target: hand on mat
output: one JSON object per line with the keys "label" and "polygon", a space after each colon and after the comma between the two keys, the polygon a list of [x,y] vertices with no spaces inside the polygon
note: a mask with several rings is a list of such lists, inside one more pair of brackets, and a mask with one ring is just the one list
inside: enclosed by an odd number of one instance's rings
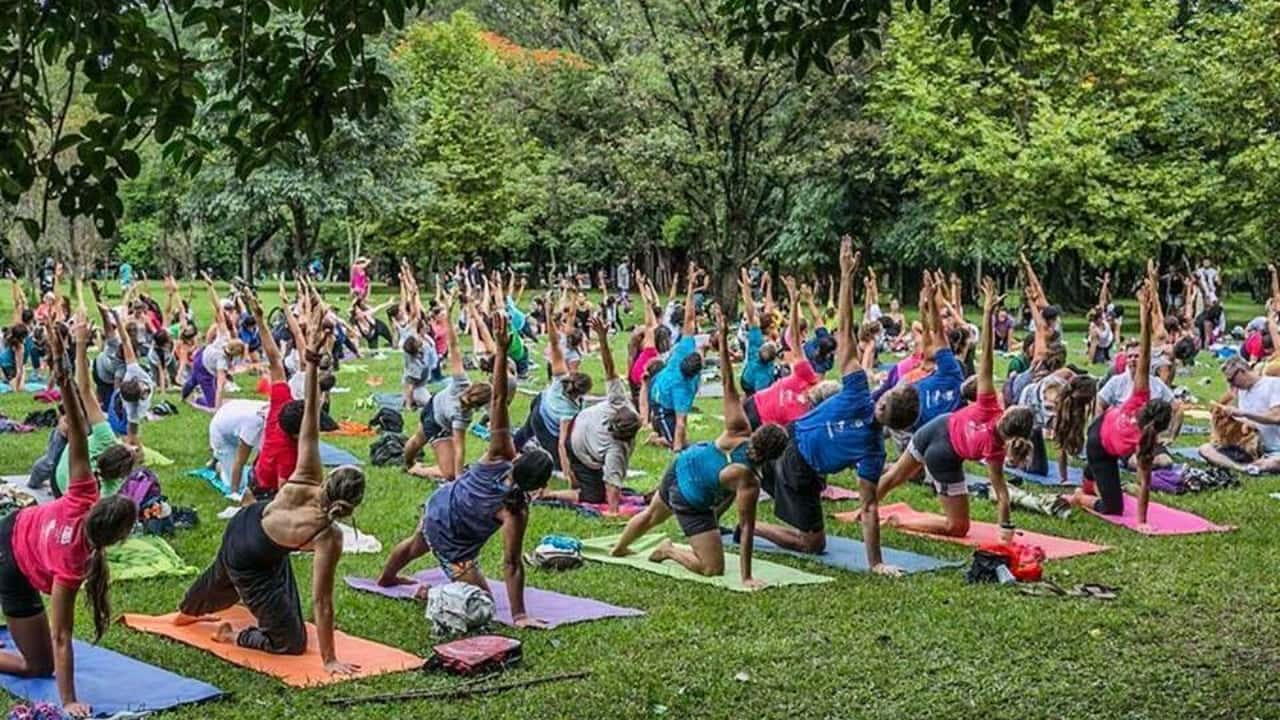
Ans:
{"label": "hand on mat", "polygon": [[746,588],[753,591],[757,591],[763,589],[766,585],[765,581],[755,578],[751,578],[743,580],[742,584]]}
{"label": "hand on mat", "polygon": [[173,620],[174,625],[179,626],[185,626],[198,623],[206,623],[221,622],[221,617],[214,615],[207,615],[203,616],[187,615],[183,613],[178,613]]}
{"label": "hand on mat", "polygon": [[73,702],[63,706],[62,711],[68,716],[75,718],[87,718],[92,716],[92,709],[88,704],[77,702]]}
{"label": "hand on mat", "polygon": [[513,618],[514,625],[518,628],[529,629],[546,629],[550,626],[546,622],[540,619],[531,617],[526,614],[521,614]]}
{"label": "hand on mat", "polygon": [[902,577],[904,573],[902,569],[896,566],[881,562],[870,569],[873,574],[888,577]]}
{"label": "hand on mat", "polygon": [[327,672],[332,675],[351,675],[360,671],[360,666],[356,664],[343,662],[336,659],[325,661],[324,667]]}

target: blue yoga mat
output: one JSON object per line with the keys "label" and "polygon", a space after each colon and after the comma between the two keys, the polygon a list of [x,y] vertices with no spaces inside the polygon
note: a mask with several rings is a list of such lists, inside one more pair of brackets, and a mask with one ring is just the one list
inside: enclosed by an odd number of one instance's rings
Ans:
{"label": "blue yoga mat", "polygon": [[[1056,461],[1050,463],[1050,470],[1048,475],[1036,475],[1019,468],[1005,467],[1003,472],[1008,476],[1013,476],[1038,485],[1057,487],[1063,486],[1057,468]],[[1068,469],[1068,486],[1078,486],[1083,484],[1083,469],[1071,465]]]}
{"label": "blue yoga mat", "polygon": [[[224,696],[223,691],[211,685],[181,676],[115,652],[75,640],[74,645],[76,690],[79,700],[90,705],[96,716],[101,717],[120,713],[161,711],[180,705],[205,701]],[[12,694],[29,701],[62,705],[54,678],[26,679],[0,674],[0,686]],[[7,628],[0,627],[0,639],[8,649],[15,645]]]}
{"label": "blue yoga mat", "polygon": [[[230,495],[231,490],[218,472],[206,467],[201,468],[188,471],[185,475],[198,478],[206,482],[213,489],[225,497]],[[247,488],[250,467],[246,466],[242,474],[242,488]]]}
{"label": "blue yoga mat", "polygon": [[1203,463],[1205,462],[1199,451],[1199,447],[1179,447],[1169,449],[1170,453],[1175,456]]}
{"label": "blue yoga mat", "polygon": [[354,455],[343,449],[322,441],[319,446],[322,464],[327,467],[333,467],[343,465],[363,465],[362,461]]}
{"label": "blue yoga mat", "polygon": [[376,405],[396,411],[402,410],[404,403],[403,395],[399,393],[375,393],[370,397]]}
{"label": "blue yoga mat", "polygon": [[[761,537],[754,537],[754,547],[759,552],[787,555],[812,561],[837,569],[855,572],[868,572],[865,545],[860,541],[844,537],[828,535],[826,539],[826,549],[823,553],[815,555],[784,549]],[[963,564],[882,546],[882,554],[884,562],[898,567],[908,574],[961,566]],[[734,546],[731,534],[723,534],[722,539],[727,546]]]}

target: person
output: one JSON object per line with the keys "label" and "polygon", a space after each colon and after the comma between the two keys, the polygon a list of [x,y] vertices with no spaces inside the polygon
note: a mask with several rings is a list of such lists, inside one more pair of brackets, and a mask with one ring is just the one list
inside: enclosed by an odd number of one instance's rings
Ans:
{"label": "person", "polygon": [[130,446],[141,447],[140,426],[147,417],[150,409],[154,387],[151,375],[139,362],[139,356],[135,349],[133,333],[121,331],[120,322],[115,322],[114,327],[119,341],[125,368],[119,386],[108,401],[108,417],[117,419],[113,424],[113,429],[117,434],[125,436],[125,442]]}
{"label": "person", "polygon": [[367,270],[370,263],[369,259],[362,256],[355,259],[352,264],[349,278],[350,292],[358,302],[362,302],[366,300],[370,291],[370,279]]}
{"label": "person", "polygon": [[[243,602],[255,619],[255,624],[235,634],[230,623],[218,624],[214,640],[272,654],[300,655],[306,652],[308,635],[290,555],[300,551],[313,552],[312,599],[319,653],[327,673],[344,676],[360,670],[358,666],[339,660],[335,650],[333,589],[336,568],[343,552],[343,537],[336,521],[351,516],[364,499],[365,474],[356,466],[337,467],[326,475],[321,461],[319,437],[320,400],[318,384],[319,360],[333,329],[328,325],[313,326],[305,354],[307,385],[298,443],[296,467],[272,499],[257,502],[241,509],[229,522],[214,561],[190,587],[181,602],[173,623],[180,626],[201,622],[218,622],[212,615]],[[318,303],[322,319],[328,309]]]}
{"label": "person", "polygon": [[[294,475],[299,458],[298,444],[306,416],[305,386],[303,400],[296,400],[288,382],[280,349],[271,333],[263,333],[263,349],[268,363],[269,401],[257,457],[253,466],[251,492],[243,493],[242,502],[249,505],[255,497],[266,498],[276,493],[280,487]],[[288,330],[294,348],[303,347],[307,339],[289,307],[288,299],[281,293]],[[304,358],[304,376],[310,384],[311,370],[316,373],[316,392],[320,392],[319,373],[320,356],[313,363]],[[322,334],[323,316],[313,313],[309,326],[314,336]],[[256,297],[250,296],[249,303],[252,312],[260,318],[262,310]],[[317,300],[315,307],[321,307]]]}
{"label": "person", "polygon": [[131,264],[127,262],[122,262],[118,268],[119,278],[119,283],[122,291],[127,292],[132,288],[134,280],[134,272]]}
{"label": "person", "polygon": [[215,321],[210,329],[213,339],[194,353],[192,360],[191,371],[182,389],[181,398],[185,401],[192,396],[195,389],[199,387],[200,397],[191,399],[190,404],[197,409],[213,413],[225,399],[225,390],[232,362],[244,353],[245,347],[241,340],[231,337],[231,326],[226,323],[224,304],[220,302],[212,281],[206,273],[204,279],[213,307]]}
{"label": "person", "polygon": [[247,468],[252,467],[250,457],[261,447],[269,404],[261,401],[234,399],[223,404],[214,415],[209,425],[208,436],[212,457],[223,483],[230,489],[229,500],[239,503],[243,496],[242,479]]}
{"label": "person", "polygon": [[977,401],[954,412],[936,417],[913,435],[908,449],[881,479],[875,493],[880,502],[896,487],[924,472],[939,496],[945,516],[902,519],[896,516],[886,519],[886,525],[915,531],[961,537],[968,535],[970,523],[968,494],[963,465],[967,461],[985,462],[989,481],[996,496],[998,520],[1001,525],[1001,538],[1005,543],[1012,539],[1014,527],[1010,519],[1009,493],[1004,476],[1006,454],[1015,465],[1022,464],[1030,452],[1034,418],[1031,409],[1019,406],[1002,409],[993,377],[994,356],[993,313],[999,303],[993,279],[984,278],[982,289],[984,303],[981,334],[981,355],[977,378]]}
{"label": "person", "polygon": [[995,334],[995,350],[1001,352],[1008,352],[1012,344],[1012,331],[1015,323],[1007,309],[1002,306],[998,309],[996,318],[993,324],[993,331]]}
{"label": "person", "polygon": [[661,357],[666,340],[660,331],[664,329],[657,320],[655,309],[659,302],[656,292],[642,274],[637,279],[637,286],[644,311],[644,324],[633,331],[628,348],[629,361],[628,382],[631,395],[632,405],[638,409],[642,422],[648,422],[648,384],[665,365]]}
{"label": "person", "polygon": [[1069,484],[1069,458],[1080,455],[1084,448],[1085,434],[1097,394],[1097,383],[1090,375],[1076,373],[1069,368],[1059,368],[1030,383],[1022,392],[1018,404],[1032,409],[1034,416],[1034,427],[1031,437],[1032,451],[1027,470],[1034,475],[1045,476],[1049,475],[1049,461],[1045,438],[1050,436],[1058,446],[1058,476],[1062,485]]}
{"label": "person", "polygon": [[912,433],[937,417],[955,411],[961,404],[961,388],[967,375],[945,333],[943,310],[944,299],[940,293],[944,287],[940,274],[930,280],[928,270],[922,288],[919,307],[922,326],[921,366],[934,368],[928,374],[912,383],[904,381],[886,392],[878,389],[878,398],[911,388],[917,400],[919,410],[916,419],[909,427]]}
{"label": "person", "polygon": [[804,357],[800,342],[800,316],[799,303],[792,284],[787,287],[790,298],[790,316],[787,331],[790,340],[786,343],[791,370],[789,374],[758,393],[744,399],[743,410],[753,431],[764,424],[773,423],[786,427],[840,391],[840,384],[833,381],[823,381],[808,359]]}
{"label": "person", "polygon": [[548,345],[550,352],[551,383],[532,400],[526,421],[514,437],[517,449],[521,451],[530,443],[535,443],[552,454],[555,469],[571,475],[568,459],[569,426],[582,409],[585,396],[591,391],[592,383],[590,376],[578,371],[571,371],[566,364],[564,355],[559,342],[560,333],[556,322],[550,322],[548,328]]}
{"label": "person", "polygon": [[654,497],[646,508],[631,519],[610,553],[615,556],[627,556],[633,542],[674,515],[681,530],[689,542],[690,549],[678,548],[667,538],[647,558],[656,564],[670,558],[692,572],[706,576],[722,576],[725,571],[724,549],[718,519],[731,503],[737,503],[740,550],[740,579],[746,588],[757,589],[765,584],[753,576],[752,564],[756,509],[760,491],[760,475],[764,467],[780,455],[787,443],[785,430],[776,425],[766,425],[752,432],[743,412],[735,381],[724,321],[718,306],[712,305],[717,321],[716,338],[722,366],[724,430],[714,441],[697,443],[682,449],[669,466]]}
{"label": "person", "polygon": [[632,273],[629,261],[625,258],[618,263],[616,268],[615,279],[615,283],[618,291],[617,298],[619,303],[625,310],[630,311],[631,307],[630,294]]}
{"label": "person", "polygon": [[508,410],[510,389],[506,351],[509,331],[506,318],[500,313],[494,315],[493,328],[496,349],[491,384],[489,418],[490,440],[486,452],[452,481],[435,490],[424,505],[422,520],[413,534],[399,543],[389,555],[377,583],[384,586],[416,583],[398,573],[413,561],[432,552],[449,581],[468,583],[489,594],[489,587],[479,563],[479,555],[492,536],[502,531],[504,579],[514,623],[519,628],[546,628],[546,623],[528,614],[525,603],[522,549],[529,516],[528,496],[545,487],[552,472],[552,459],[546,451],[534,446],[519,455],[512,440]]}
{"label": "person", "polygon": [[692,408],[700,383],[704,358],[697,352],[695,335],[697,331],[696,312],[693,297],[699,271],[695,263],[690,263],[680,339],[674,345],[664,367],[654,378],[650,384],[649,397],[649,413],[652,426],[657,435],[677,453],[687,446],[687,417]]}
{"label": "person", "polygon": [[1232,450],[1209,442],[1199,448],[1200,456],[1213,465],[1254,475],[1280,472],[1280,378],[1260,375],[1239,357],[1232,357],[1223,364],[1222,370],[1230,389],[1227,398],[1213,405],[1215,413],[1253,428],[1256,432],[1257,443],[1246,447],[1236,444]]}
{"label": "person", "polygon": [[1073,505],[1109,515],[1121,515],[1124,511],[1124,498],[1120,478],[1121,463],[1131,456],[1136,460],[1139,489],[1137,507],[1137,523],[1146,527],[1151,474],[1160,434],[1168,428],[1172,420],[1172,409],[1169,402],[1151,396],[1151,378],[1152,304],[1155,300],[1156,286],[1148,276],[1139,292],[1140,330],[1139,351],[1133,378],[1133,391],[1127,400],[1100,413],[1090,427],[1086,444],[1086,485],[1068,498]]}
{"label": "person", "polygon": [[[745,320],[747,328],[743,367],[741,382],[744,395],[749,398],[757,392],[767,389],[777,378],[776,362],[778,355],[778,346],[766,340],[751,292],[746,272],[744,268],[740,275],[739,288],[745,310]],[[797,302],[794,279],[788,276],[783,279],[791,295],[793,307]]]}
{"label": "person", "polygon": [[[87,352],[90,336],[88,324],[82,306],[72,327],[77,395],[82,401],[87,431],[82,427],[74,432],[85,434],[90,462],[95,466],[101,496],[106,497],[115,494],[136,465],[140,463],[141,453],[139,449],[120,443],[95,395],[91,380]],[[64,452],[58,462],[50,492],[58,497],[67,491],[71,477],[69,455]],[[61,362],[60,356],[51,356],[51,362]]]}
{"label": "person", "polygon": [[[84,410],[96,406],[91,398],[82,398],[66,372],[61,330],[50,320],[45,327],[51,350],[51,382],[61,390],[63,412],[68,422],[68,446],[65,454],[71,479],[63,496],[52,502],[21,509],[0,521],[0,606],[17,652],[0,652],[0,673],[30,678],[53,677],[64,714],[76,718],[91,717],[94,709],[77,698],[73,638],[76,598],[83,584],[92,609],[96,640],[100,640],[111,623],[107,548],[126,539],[136,523],[138,509],[131,499],[117,495],[102,497],[92,469]],[[88,328],[82,313],[75,320],[76,335],[87,340]],[[51,614],[46,613],[42,594],[50,596]]]}
{"label": "person", "polygon": [[1200,265],[1195,271],[1195,279],[1201,297],[1206,307],[1218,304],[1220,281],[1218,269],[1214,267],[1211,258],[1205,257],[1201,259]]}
{"label": "person", "polygon": [[635,437],[641,426],[639,415],[630,401],[627,387],[618,376],[608,338],[608,328],[598,316],[592,319],[592,328],[599,338],[607,388],[605,400],[581,411],[569,425],[569,441],[565,445],[568,460],[562,466],[571,486],[569,490],[545,492],[542,498],[597,504],[607,504],[607,513],[616,516],[619,511]]}
{"label": "person", "polygon": [[883,562],[879,541],[878,508],[874,489],[885,464],[884,429],[902,430],[911,427],[918,415],[921,403],[914,387],[905,385],[873,402],[866,368],[874,365],[876,346],[874,337],[857,338],[853,314],[853,286],[859,258],[852,251],[852,238],[844,237],[840,253],[841,272],[836,340],[837,363],[842,377],[840,392],[801,417],[790,427],[790,440],[780,458],[771,463],[763,474],[763,489],[774,498],[776,516],[786,525],[757,522],[756,533],[782,547],[805,553],[822,553],[826,540],[821,498],[827,476],[851,468],[855,469],[864,501],[864,540],[870,569],[877,574],[897,575],[901,572]]}
{"label": "person", "polygon": [[401,346],[403,354],[403,369],[402,376],[403,404],[406,409],[417,409],[427,406],[431,396],[428,385],[435,374],[439,359],[437,355],[434,341],[429,338],[423,339],[414,334],[406,338]]}
{"label": "person", "polygon": [[[445,327],[451,376],[447,385],[429,399],[419,414],[420,426],[405,445],[403,460],[405,471],[412,475],[448,481],[455,479],[461,472],[465,459],[466,435],[474,412],[490,403],[492,396],[492,385],[484,382],[473,384],[466,373],[453,322],[447,322]],[[436,457],[435,465],[427,466],[417,461],[419,453],[429,443]],[[451,292],[447,302],[448,313],[451,314],[457,296]]]}

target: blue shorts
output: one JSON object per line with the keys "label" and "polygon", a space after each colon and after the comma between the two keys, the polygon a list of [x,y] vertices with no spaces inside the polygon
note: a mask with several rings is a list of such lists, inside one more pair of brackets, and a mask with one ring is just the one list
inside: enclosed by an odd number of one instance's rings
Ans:
{"label": "blue shorts", "polygon": [[474,571],[479,574],[478,559],[473,558],[468,560],[456,561],[448,559],[438,552],[432,546],[427,534],[426,522],[426,507],[424,503],[423,510],[423,519],[420,525],[419,533],[423,541],[431,551],[439,566],[451,582],[456,581],[470,572]]}

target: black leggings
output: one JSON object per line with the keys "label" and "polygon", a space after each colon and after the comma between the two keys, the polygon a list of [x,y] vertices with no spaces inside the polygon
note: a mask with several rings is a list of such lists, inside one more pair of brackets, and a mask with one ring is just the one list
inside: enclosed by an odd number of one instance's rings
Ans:
{"label": "black leggings", "polygon": [[1086,449],[1087,465],[1085,473],[1087,478],[1093,481],[1098,499],[1094,508],[1097,512],[1108,515],[1122,515],[1124,506],[1123,492],[1120,477],[1120,459],[1110,455],[1102,444],[1101,435],[1102,416],[1099,416],[1092,424],[1088,432]]}
{"label": "black leggings", "polygon": [[300,655],[306,651],[307,635],[298,592],[289,557],[293,550],[279,546],[266,535],[262,527],[262,513],[267,503],[259,502],[240,511],[228,524],[221,547],[213,563],[190,587],[180,606],[181,613],[192,616],[204,616],[222,611],[240,602],[244,603],[257,621],[257,626],[243,629],[236,638],[236,645],[273,654]]}
{"label": "black leggings", "polygon": [[1030,464],[1027,470],[1030,474],[1041,476],[1047,476],[1049,473],[1049,458],[1048,458],[1043,429],[1037,426],[1033,430],[1030,440],[1032,444],[1032,452],[1030,460]]}
{"label": "black leggings", "polygon": [[389,346],[394,346],[394,342],[389,327],[380,319],[375,319],[371,330],[367,333],[363,333],[363,337],[370,349],[377,350],[379,338],[384,338],[386,342]]}

